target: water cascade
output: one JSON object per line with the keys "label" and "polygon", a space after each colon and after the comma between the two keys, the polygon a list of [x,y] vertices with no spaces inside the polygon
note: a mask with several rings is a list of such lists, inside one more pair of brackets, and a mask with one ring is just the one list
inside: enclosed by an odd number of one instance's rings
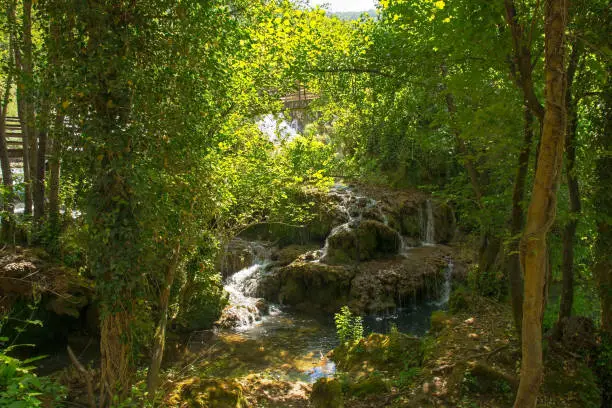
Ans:
{"label": "water cascade", "polygon": [[430,199],[425,200],[425,209],[419,208],[419,215],[421,226],[421,235],[423,239],[423,244],[431,245],[435,243],[435,231],[433,211],[432,203]]}
{"label": "water cascade", "polygon": [[231,316],[235,321],[237,330],[243,330],[247,329],[262,318],[262,310],[265,309],[265,300],[255,297],[258,283],[261,273],[265,268],[269,261],[266,259],[259,259],[254,264],[239,271],[227,278],[224,288],[229,295],[230,308],[227,314]]}

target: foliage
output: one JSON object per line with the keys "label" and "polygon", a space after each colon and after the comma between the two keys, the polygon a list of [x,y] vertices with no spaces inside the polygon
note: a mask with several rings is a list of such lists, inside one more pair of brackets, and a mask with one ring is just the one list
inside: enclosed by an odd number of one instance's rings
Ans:
{"label": "foliage", "polygon": [[475,265],[468,271],[468,287],[476,293],[482,296],[489,297],[500,300],[504,298],[508,291],[508,286],[507,277],[502,273],[504,272],[495,269],[483,270]]}
{"label": "foliage", "polygon": [[344,342],[356,342],[363,338],[364,331],[363,328],[363,320],[361,316],[353,314],[347,306],[343,306],[340,311],[334,315],[334,319],[338,338],[342,345]]}
{"label": "foliage", "polygon": [[[47,406],[48,404],[53,402],[57,403],[63,400],[65,395],[65,389],[47,377],[38,377],[33,371],[36,367],[30,364],[46,356],[44,356],[22,360],[12,357],[6,354],[15,349],[15,346],[0,349],[0,407],[5,408],[26,408]],[[8,338],[2,338],[1,341],[6,341]]]}

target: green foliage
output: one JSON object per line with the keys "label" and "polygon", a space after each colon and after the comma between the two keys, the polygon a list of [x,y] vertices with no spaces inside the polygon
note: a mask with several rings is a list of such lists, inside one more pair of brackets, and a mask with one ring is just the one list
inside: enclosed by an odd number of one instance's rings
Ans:
{"label": "green foliage", "polygon": [[496,268],[492,268],[491,270],[482,270],[476,266],[472,266],[468,272],[468,285],[474,292],[482,296],[489,297],[500,300],[506,297],[508,285],[507,278],[504,273]]}
{"label": "green foliage", "polygon": [[11,357],[6,353],[15,348],[12,347],[0,349],[0,407],[5,408],[26,408],[47,406],[51,402],[58,403],[64,399],[65,395],[65,389],[47,377],[39,377],[32,371],[36,368],[31,363],[45,356],[23,360]]}
{"label": "green foliage", "polygon": [[363,338],[364,333],[362,316],[354,315],[347,306],[343,306],[339,313],[335,313],[334,318],[338,338],[341,343],[358,341]]}
{"label": "green foliage", "polygon": [[454,289],[451,293],[448,304],[450,313],[455,313],[470,310],[471,305],[473,300],[473,295],[471,291],[468,287],[461,285]]}

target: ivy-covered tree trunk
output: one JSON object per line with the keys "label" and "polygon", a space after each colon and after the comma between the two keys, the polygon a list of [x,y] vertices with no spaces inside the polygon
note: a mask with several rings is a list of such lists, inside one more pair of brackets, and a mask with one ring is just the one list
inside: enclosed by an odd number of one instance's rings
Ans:
{"label": "ivy-covered tree trunk", "polygon": [[536,173],[527,218],[525,230],[520,245],[520,259],[525,281],[522,329],[522,355],[519,387],[515,401],[514,408],[535,408],[543,374],[542,339],[542,322],[545,301],[546,277],[548,266],[547,235],[555,219],[558,184],[562,167],[564,140],[566,125],[565,98],[565,30],[568,12],[568,2],[564,0],[546,0],[545,5],[545,55],[546,101],[543,129]]}
{"label": "ivy-covered tree trunk", "polygon": [[64,116],[58,113],[55,118],[52,133],[50,140],[49,174],[48,213],[48,218],[49,226],[54,233],[58,232],[60,215],[59,210],[60,204],[59,200],[61,157],[61,140],[64,124]]}
{"label": "ivy-covered tree trunk", "polygon": [[180,244],[175,249],[170,264],[166,267],[165,279],[160,292],[159,301],[159,311],[160,315],[153,341],[153,350],[147,378],[147,390],[149,393],[149,398],[153,399],[159,383],[159,374],[164,353],[167,323],[168,319],[168,309],[171,289],[174,282],[176,273],[181,257],[181,249]]}
{"label": "ivy-covered tree trunk", "polygon": [[576,231],[581,208],[579,182],[577,177],[575,165],[576,159],[576,137],[578,121],[577,100],[573,94],[573,84],[580,57],[581,48],[580,44],[575,44],[571,54],[567,72],[566,106],[567,116],[567,128],[565,137],[566,149],[566,173],[569,196],[569,219],[563,231],[562,289],[559,316],[559,320],[570,316],[572,311],[574,292],[574,248]]}

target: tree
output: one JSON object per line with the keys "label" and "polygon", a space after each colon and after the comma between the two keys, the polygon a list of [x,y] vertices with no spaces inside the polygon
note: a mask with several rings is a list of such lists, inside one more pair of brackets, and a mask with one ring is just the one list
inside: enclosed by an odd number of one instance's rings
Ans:
{"label": "tree", "polygon": [[524,232],[520,245],[520,259],[525,281],[522,330],[522,355],[520,383],[514,406],[519,408],[536,406],[538,393],[543,373],[542,342],[542,323],[545,301],[545,290],[548,265],[547,238],[548,232],[554,221],[556,212],[556,198],[562,165],[566,122],[565,99],[566,88],[565,69],[565,29],[568,16],[568,3],[562,0],[547,0],[545,4],[545,53],[546,101],[542,135],[539,152],[537,169]]}

